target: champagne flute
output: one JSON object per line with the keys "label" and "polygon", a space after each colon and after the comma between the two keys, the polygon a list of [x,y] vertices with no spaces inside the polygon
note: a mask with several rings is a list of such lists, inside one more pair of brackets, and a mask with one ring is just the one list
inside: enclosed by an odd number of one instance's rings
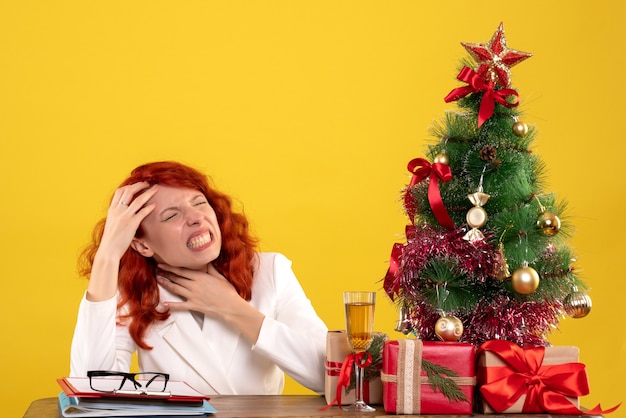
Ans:
{"label": "champagne flute", "polygon": [[355,402],[345,409],[349,411],[364,412],[376,411],[375,409],[365,403],[362,396],[363,378],[363,369],[359,363],[364,357],[357,355],[366,351],[369,347],[373,339],[374,329],[374,324],[375,292],[344,292],[344,301],[347,336],[348,342],[353,352],[357,354],[354,364],[356,380],[355,397]]}

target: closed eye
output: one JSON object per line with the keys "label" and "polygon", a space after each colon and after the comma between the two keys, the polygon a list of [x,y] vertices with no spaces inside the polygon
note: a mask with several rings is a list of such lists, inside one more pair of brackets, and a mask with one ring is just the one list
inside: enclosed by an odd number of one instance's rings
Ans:
{"label": "closed eye", "polygon": [[163,222],[170,220],[177,216],[178,212],[171,212],[165,215],[162,219]]}
{"label": "closed eye", "polygon": [[208,204],[208,201],[204,195],[201,194],[196,196],[192,199],[191,204],[194,206],[198,206],[206,204]]}

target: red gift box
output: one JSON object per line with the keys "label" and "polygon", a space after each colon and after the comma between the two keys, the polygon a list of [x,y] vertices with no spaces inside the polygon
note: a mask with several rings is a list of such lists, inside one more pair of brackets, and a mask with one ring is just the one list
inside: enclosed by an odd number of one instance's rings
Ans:
{"label": "red gift box", "polygon": [[580,410],[578,397],[589,394],[589,387],[584,364],[578,363],[579,348],[573,346],[541,347],[522,348],[512,342],[501,340],[492,340],[485,343],[478,348],[477,369],[477,378],[481,400],[479,409],[486,413],[546,413],[576,415],[586,414],[590,415],[605,414],[614,411],[619,406],[603,411],[599,405],[584,412]]}
{"label": "red gift box", "polygon": [[[383,404],[386,413],[421,415],[436,414],[471,414],[473,410],[473,391],[475,384],[475,350],[472,344],[447,342],[424,342],[420,340],[408,339],[386,342],[383,349],[383,369],[381,375],[383,386]],[[435,369],[434,376],[430,373]]]}
{"label": "red gift box", "polygon": [[[342,391],[340,401],[342,405],[348,405],[354,403],[355,399],[355,390],[346,391],[347,388],[343,387],[338,388],[339,380],[343,363],[352,352],[348,343],[346,330],[332,330],[327,332],[326,363],[325,388],[325,398],[328,405],[338,402],[337,390]],[[363,380],[363,400],[369,404],[382,404],[382,383],[379,375],[369,380]],[[352,370],[349,373],[354,374]],[[385,339],[386,335],[382,334]]]}

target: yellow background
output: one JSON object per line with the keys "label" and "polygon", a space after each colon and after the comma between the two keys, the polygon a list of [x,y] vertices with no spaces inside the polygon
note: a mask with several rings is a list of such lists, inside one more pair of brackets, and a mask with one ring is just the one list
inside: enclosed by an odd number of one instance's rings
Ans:
{"label": "yellow background", "polygon": [[[430,126],[455,104],[445,104],[442,97],[459,84],[455,79],[459,61],[466,54],[459,42],[487,42],[502,20],[510,47],[534,53],[534,57],[513,68],[513,85],[520,93],[525,122],[536,125],[540,132],[535,148],[548,167],[548,189],[569,202],[568,221],[577,227],[572,242],[594,303],[591,315],[582,320],[566,319],[551,340],[556,344],[579,346],[590,377],[591,393],[582,404],[611,406],[625,399],[626,345],[624,311],[625,190],[623,167],[625,151],[624,89],[626,7],[622,1],[570,1],[469,2],[406,0],[162,1],[4,0],[0,6],[0,244],[1,316],[3,320],[0,395],[4,416],[21,416],[33,399],[55,396],[59,391],[54,379],[68,374],[69,348],[78,302],[87,284],[76,274],[76,255],[88,240],[94,223],[103,215],[115,186],[139,163],[165,159],[180,160],[210,173],[218,187],[242,202],[265,251],[281,251],[293,260],[295,271],[329,328],[343,328],[341,291],[352,289],[378,290],[377,329],[400,338],[393,330],[396,310],[380,289],[392,244],[402,240],[405,222],[400,203],[400,190],[409,181],[405,163],[415,157],[423,157]],[[307,392],[289,381],[287,393]],[[611,416],[626,417],[626,406]]]}

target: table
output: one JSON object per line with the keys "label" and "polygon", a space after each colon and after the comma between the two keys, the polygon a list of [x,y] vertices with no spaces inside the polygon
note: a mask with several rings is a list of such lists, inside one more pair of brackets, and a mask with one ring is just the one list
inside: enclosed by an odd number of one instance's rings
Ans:
{"label": "table", "polygon": [[[268,396],[259,395],[255,396],[212,396],[209,402],[217,411],[214,418],[228,418],[239,417],[243,418],[266,417],[272,418],[279,417],[301,418],[306,417],[332,417],[359,416],[359,414],[340,410],[336,405],[323,411],[322,409],[326,404],[324,397],[312,395],[277,395]],[[25,413],[24,418],[61,418],[57,404],[57,398],[46,398],[33,401]],[[376,411],[372,413],[364,413],[360,415],[365,417],[384,416],[393,416],[397,418],[412,417],[408,415],[386,415],[382,405],[376,405]],[[512,414],[508,416],[519,418],[551,418],[550,414]],[[497,418],[507,416],[500,414],[488,415],[474,414],[461,417],[474,417]],[[439,415],[432,418],[452,418],[453,416]],[[574,416],[555,415],[554,418],[565,418]],[[593,417],[589,415],[584,418]]]}

